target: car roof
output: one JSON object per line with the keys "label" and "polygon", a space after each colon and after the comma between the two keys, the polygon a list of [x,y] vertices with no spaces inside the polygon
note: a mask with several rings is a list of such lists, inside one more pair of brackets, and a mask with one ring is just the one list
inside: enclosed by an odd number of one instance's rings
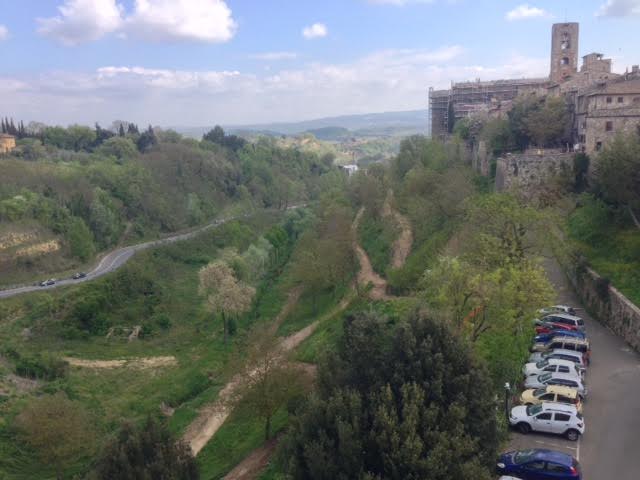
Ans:
{"label": "car roof", "polygon": [[567,373],[547,372],[547,373],[551,374],[551,378],[553,379],[570,380],[577,381],[581,384],[581,378],[576,375],[577,374]]}
{"label": "car roof", "polygon": [[546,393],[552,393],[574,398],[578,396],[578,392],[577,389],[571,387],[555,385],[546,385]]}
{"label": "car roof", "polygon": [[576,316],[561,312],[556,312],[558,313],[552,313],[543,317],[542,321],[546,319],[550,316],[562,318],[575,321],[582,320],[581,317]]}
{"label": "car roof", "polygon": [[551,342],[556,342],[560,341],[565,342],[580,343],[588,345],[589,341],[585,339],[573,336],[570,336],[563,335],[559,336],[554,336]]}
{"label": "car roof", "polygon": [[558,349],[553,349],[548,351],[550,355],[555,354],[569,355],[574,356],[572,357],[582,358],[582,354],[583,353],[572,350],[564,349],[556,348]]}
{"label": "car roof", "polygon": [[532,449],[533,457],[538,460],[545,460],[564,465],[569,467],[573,465],[573,457],[567,454],[553,450],[543,449]]}
{"label": "car roof", "polygon": [[548,411],[562,412],[569,413],[577,413],[577,409],[574,405],[570,405],[562,403],[554,402],[542,402],[540,405],[542,406],[543,410]]}
{"label": "car roof", "polygon": [[[560,358],[546,358],[548,359],[543,359],[546,360],[549,364],[550,365],[561,365],[572,366],[576,363],[569,360],[568,360]],[[532,362],[530,363],[535,363],[537,364],[539,362]]]}

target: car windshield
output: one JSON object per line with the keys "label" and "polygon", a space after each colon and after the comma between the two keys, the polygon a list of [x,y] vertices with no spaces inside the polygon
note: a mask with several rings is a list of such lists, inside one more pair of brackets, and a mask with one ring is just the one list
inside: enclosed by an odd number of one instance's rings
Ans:
{"label": "car windshield", "polygon": [[533,395],[536,397],[538,397],[546,393],[546,388],[539,388],[534,390]]}
{"label": "car windshield", "polygon": [[548,359],[544,359],[536,363],[536,367],[539,369],[541,369],[549,365],[549,363]]}
{"label": "car windshield", "polygon": [[526,412],[528,416],[536,415],[542,411],[542,406],[540,405],[530,405],[526,407]]}
{"label": "car windshield", "polygon": [[583,418],[582,414],[580,413],[576,413],[576,415],[578,418],[578,419],[582,420]]}
{"label": "car windshield", "polygon": [[548,381],[552,377],[551,373],[547,373],[540,375],[538,378],[539,381],[544,382]]}
{"label": "car windshield", "polygon": [[535,451],[533,450],[523,450],[515,453],[513,457],[513,461],[515,464],[519,464],[526,463],[533,459],[535,455]]}

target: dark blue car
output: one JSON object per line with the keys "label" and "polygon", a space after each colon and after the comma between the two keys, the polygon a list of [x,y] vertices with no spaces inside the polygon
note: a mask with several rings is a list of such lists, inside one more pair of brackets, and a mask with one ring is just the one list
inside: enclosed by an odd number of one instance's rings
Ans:
{"label": "dark blue car", "polygon": [[536,343],[547,343],[551,341],[554,337],[558,337],[562,336],[567,337],[571,337],[583,339],[586,339],[587,337],[585,333],[580,331],[560,330],[556,330],[549,333],[539,334],[535,336],[534,341]]}
{"label": "dark blue car", "polygon": [[499,458],[497,464],[497,472],[502,475],[507,475],[514,476],[523,480],[582,480],[580,465],[571,455],[551,450],[543,449],[531,449],[529,450],[513,451],[502,454]]}

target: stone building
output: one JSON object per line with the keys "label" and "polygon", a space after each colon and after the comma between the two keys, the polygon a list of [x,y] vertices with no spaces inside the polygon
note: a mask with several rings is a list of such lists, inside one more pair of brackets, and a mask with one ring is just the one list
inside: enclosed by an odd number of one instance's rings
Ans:
{"label": "stone building", "polygon": [[0,134],[0,154],[7,153],[11,152],[16,146],[15,137],[11,135],[5,134]]}
{"label": "stone building", "polygon": [[591,53],[584,56],[582,66],[578,71],[579,23],[560,23],[553,25],[550,58],[550,74],[548,78],[483,81],[453,83],[450,90],[429,90],[429,101],[432,137],[442,137],[447,135],[457,120],[479,113],[495,118],[500,118],[510,110],[513,100],[520,95],[553,95],[566,97],[572,120],[571,136],[576,149],[590,154],[597,151],[619,132],[631,132],[640,127],[640,68],[634,65],[633,70],[622,75],[612,72],[612,61],[600,53]]}

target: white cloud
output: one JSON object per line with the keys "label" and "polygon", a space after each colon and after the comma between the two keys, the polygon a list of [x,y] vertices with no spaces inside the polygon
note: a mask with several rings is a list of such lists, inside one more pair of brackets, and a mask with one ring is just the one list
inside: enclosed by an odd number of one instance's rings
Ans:
{"label": "white cloud", "polygon": [[5,25],[0,24],[0,41],[2,41],[8,38],[9,36],[9,31]]}
{"label": "white cloud", "polygon": [[257,60],[271,61],[288,60],[292,60],[298,58],[298,53],[293,52],[280,51],[282,52],[268,52],[256,54],[249,55],[249,58]]}
{"label": "white cloud", "polygon": [[72,46],[97,40],[107,34],[117,32],[118,38],[127,38],[136,36],[155,41],[174,40],[200,41],[212,43],[229,41],[234,35],[237,27],[230,10],[224,0],[135,0],[132,12],[127,15],[122,5],[113,0],[66,0],[58,8],[60,15],[54,17],[37,19],[39,26],[39,33],[53,38],[68,46]]}
{"label": "white cloud", "polygon": [[324,37],[328,35],[328,30],[325,24],[321,23],[314,23],[313,25],[303,28],[302,32],[303,36],[307,39],[311,39]]}
{"label": "white cloud", "polygon": [[604,4],[602,5],[597,13],[597,16],[619,17],[640,16],[640,0],[609,0]]}
{"label": "white cloud", "polygon": [[551,15],[543,9],[528,5],[527,3],[522,5],[518,6],[506,14],[506,19],[510,21],[527,19],[534,18],[541,18],[548,17]]}
{"label": "white cloud", "polygon": [[127,20],[127,28],[130,33],[154,40],[188,40],[214,43],[227,42],[234,36],[237,26],[232,16],[231,10],[223,0],[135,0],[134,12]]}
{"label": "white cloud", "polygon": [[65,45],[71,46],[99,39],[106,34],[117,30],[122,25],[122,6],[116,3],[116,0],[66,0],[58,8],[60,15],[48,18],[38,18],[39,27],[37,32],[53,38]]}
{"label": "white cloud", "polygon": [[105,66],[92,72],[55,72],[33,77],[7,78],[0,75],[0,92],[10,89],[3,97],[3,109],[8,112],[19,112],[22,119],[65,124],[77,122],[91,125],[96,121],[107,125],[115,118],[126,118],[141,124],[180,125],[239,124],[298,120],[336,115],[426,108],[426,91],[428,87],[445,88],[453,81],[544,76],[548,74],[548,59],[511,56],[493,65],[466,64],[463,48],[456,46],[444,46],[436,49],[381,50],[346,63],[311,63],[295,68],[283,68],[259,73],[236,71],[199,71],[160,69],[124,65]]}

